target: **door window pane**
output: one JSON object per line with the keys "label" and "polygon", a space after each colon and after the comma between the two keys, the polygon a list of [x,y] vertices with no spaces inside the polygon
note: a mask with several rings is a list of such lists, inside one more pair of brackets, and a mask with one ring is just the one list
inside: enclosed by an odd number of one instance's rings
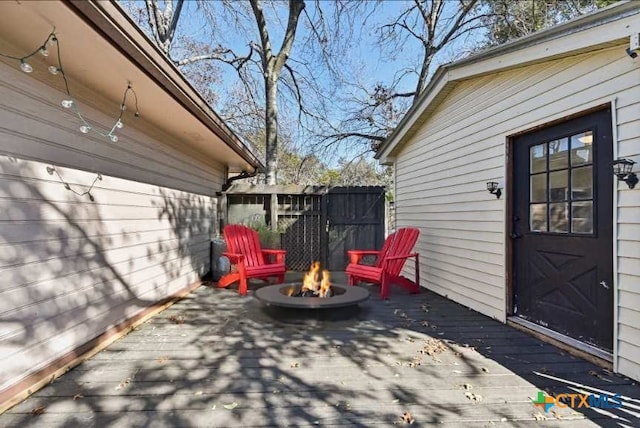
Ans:
{"label": "door window pane", "polygon": [[566,201],[568,198],[568,170],[562,170],[549,173],[549,201]]}
{"label": "door window pane", "polygon": [[564,233],[568,232],[568,203],[553,203],[549,205],[549,232]]}
{"label": "door window pane", "polygon": [[530,177],[530,187],[531,185],[530,194],[530,202],[546,202],[547,198],[547,178],[546,174],[538,174]]}
{"label": "door window pane", "polygon": [[547,232],[547,205],[543,203],[544,204],[530,204],[530,230],[536,232]]}
{"label": "door window pane", "polygon": [[572,199],[588,199],[592,198],[593,192],[593,183],[592,166],[585,166],[587,167],[574,168],[572,171],[571,185],[572,193]]}
{"label": "door window pane", "polygon": [[536,173],[546,171],[546,160],[547,144],[541,144],[530,147],[530,173]]}
{"label": "door window pane", "polygon": [[593,135],[591,131],[587,131],[587,132],[575,135],[571,137],[571,163],[573,166],[592,163],[593,149],[592,150]]}
{"label": "door window pane", "polygon": [[593,233],[593,201],[583,201],[581,202],[576,202],[572,203],[572,222],[571,233]]}
{"label": "door window pane", "polygon": [[568,138],[563,138],[561,139],[555,140],[548,143],[549,157],[549,170],[554,170],[566,168],[568,167]]}
{"label": "door window pane", "polygon": [[530,165],[529,175],[530,195],[529,230],[533,232],[570,233],[585,234],[594,233],[594,213],[595,209],[594,192],[595,180],[593,163],[595,154],[593,150],[594,136],[591,130],[528,147]]}

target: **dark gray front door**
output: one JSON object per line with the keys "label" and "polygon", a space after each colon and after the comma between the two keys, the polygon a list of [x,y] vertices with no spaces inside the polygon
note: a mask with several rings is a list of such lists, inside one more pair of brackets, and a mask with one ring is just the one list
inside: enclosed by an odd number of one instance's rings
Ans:
{"label": "dark gray front door", "polygon": [[611,351],[613,346],[613,234],[612,227],[613,195],[611,110],[606,109],[526,134],[514,139],[513,247],[514,253],[514,315],[575,339]]}

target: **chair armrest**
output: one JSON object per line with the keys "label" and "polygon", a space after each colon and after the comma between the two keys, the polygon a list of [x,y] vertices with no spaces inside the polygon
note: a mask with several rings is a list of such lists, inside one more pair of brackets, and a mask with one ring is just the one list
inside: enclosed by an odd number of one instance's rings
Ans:
{"label": "chair armrest", "polygon": [[379,256],[380,252],[379,250],[348,250],[347,253],[352,264],[358,264],[362,257],[368,255],[372,255]]}
{"label": "chair armrest", "polygon": [[240,263],[244,261],[245,256],[241,254],[231,253],[227,252],[223,252],[222,255],[228,258],[232,264],[235,264]]}
{"label": "chair armrest", "polygon": [[385,262],[388,260],[404,259],[412,257],[416,257],[419,256],[419,253],[412,253],[403,255],[395,256],[390,256],[385,258]]}
{"label": "chair armrest", "polygon": [[284,263],[286,252],[286,250],[270,249],[263,249],[261,250],[264,256],[276,255],[276,263]]}

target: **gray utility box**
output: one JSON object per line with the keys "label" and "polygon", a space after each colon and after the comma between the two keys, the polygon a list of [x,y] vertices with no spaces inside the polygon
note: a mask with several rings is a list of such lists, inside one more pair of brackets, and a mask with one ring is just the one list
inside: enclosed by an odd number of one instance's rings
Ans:
{"label": "gray utility box", "polygon": [[227,249],[224,239],[220,238],[215,238],[211,240],[210,255],[210,262],[212,278],[215,281],[217,281],[223,276],[230,271],[230,263],[228,258],[222,255]]}

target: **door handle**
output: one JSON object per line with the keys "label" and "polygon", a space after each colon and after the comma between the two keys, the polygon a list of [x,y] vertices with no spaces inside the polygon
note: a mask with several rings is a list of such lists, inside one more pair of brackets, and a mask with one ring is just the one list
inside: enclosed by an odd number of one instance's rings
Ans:
{"label": "door handle", "polygon": [[514,232],[515,233],[511,233],[510,237],[512,238],[510,239],[518,239],[522,237],[523,236],[519,234]]}

